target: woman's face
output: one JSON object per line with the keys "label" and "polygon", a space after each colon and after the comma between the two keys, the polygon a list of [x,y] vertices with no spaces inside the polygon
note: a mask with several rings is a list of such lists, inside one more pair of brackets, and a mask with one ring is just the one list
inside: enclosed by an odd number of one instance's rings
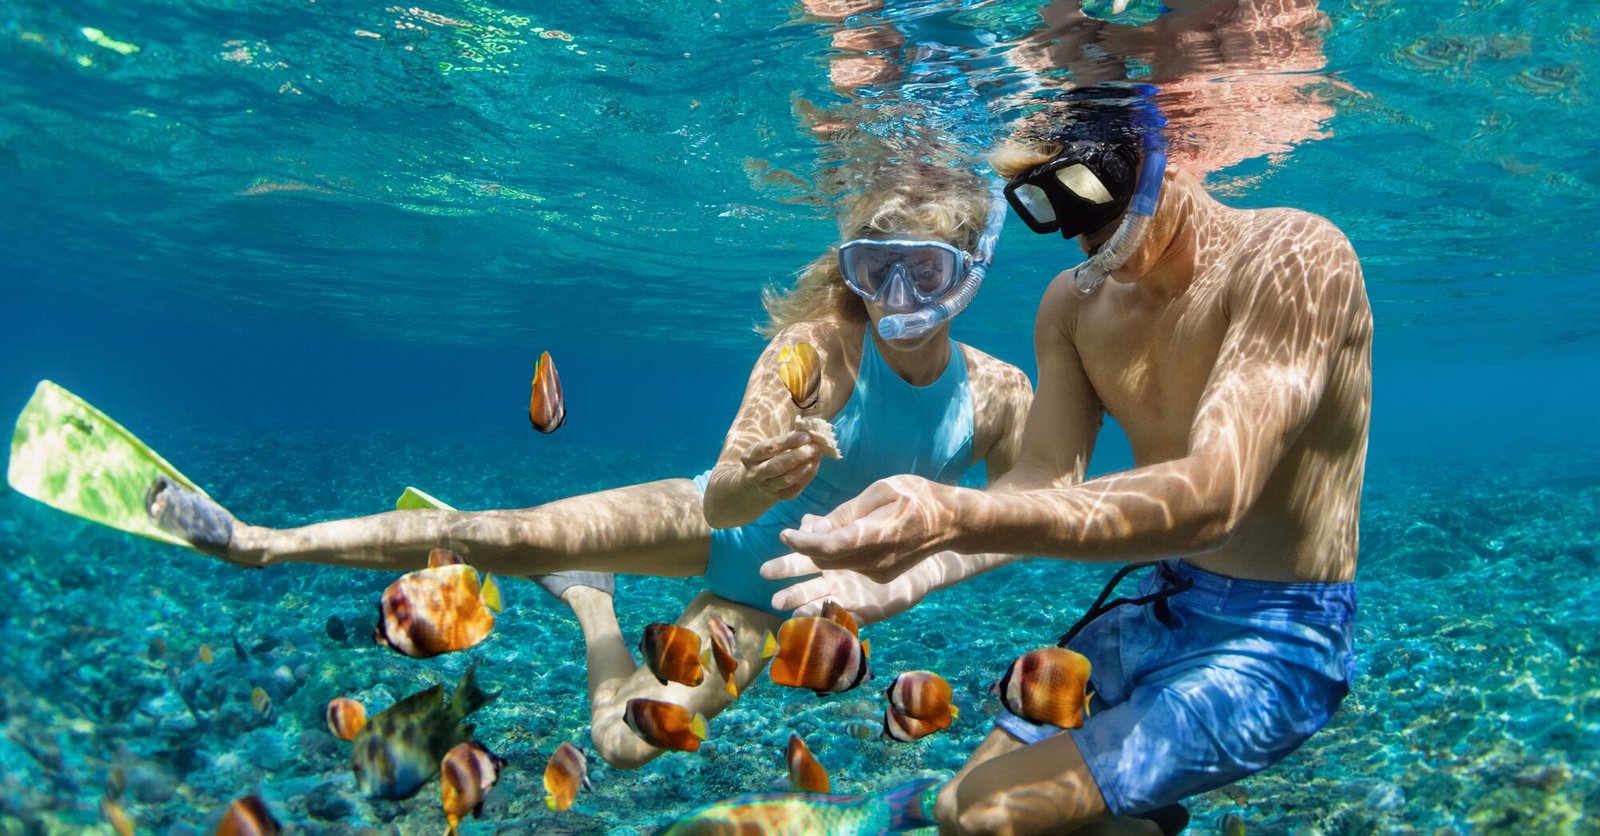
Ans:
{"label": "woman's face", "polygon": [[[950,326],[946,322],[916,338],[886,341],[896,349],[909,352],[943,344]],[[872,327],[876,332],[879,322],[886,316],[911,312],[922,306],[914,304],[893,305],[887,293],[878,301],[863,299]],[[940,270],[939,258],[932,254],[909,253],[903,264],[912,280],[927,280]],[[876,233],[864,236],[876,240],[924,241],[942,243],[961,249],[961,243],[909,232],[893,233]]]}

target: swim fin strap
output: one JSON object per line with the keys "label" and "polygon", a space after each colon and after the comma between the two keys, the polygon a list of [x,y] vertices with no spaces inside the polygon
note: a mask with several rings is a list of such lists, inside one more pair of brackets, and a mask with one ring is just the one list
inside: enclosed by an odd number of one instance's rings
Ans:
{"label": "swim fin strap", "polygon": [[396,501],[395,506],[396,510],[415,510],[424,509],[457,510],[451,506],[425,492],[414,487],[408,486]]}
{"label": "swim fin strap", "polygon": [[159,475],[164,475],[187,488],[209,497],[203,490],[116,421],[72,393],[47,379],[38,386],[17,420],[11,443],[7,480],[12,489],[58,510],[138,536],[187,547],[190,543],[157,527],[146,511],[146,493]]}

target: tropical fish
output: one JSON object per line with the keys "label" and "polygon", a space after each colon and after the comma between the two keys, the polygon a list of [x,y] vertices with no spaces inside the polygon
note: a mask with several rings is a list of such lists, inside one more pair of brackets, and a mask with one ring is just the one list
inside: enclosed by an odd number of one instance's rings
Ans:
{"label": "tropical fish", "polygon": [[566,419],[563,393],[558,374],[548,352],[543,352],[538,361],[533,379],[529,410],[529,419],[534,428],[543,433],[550,433],[561,427]]}
{"label": "tropical fish", "polygon": [[847,691],[856,687],[870,675],[868,660],[870,650],[868,642],[857,640],[857,636],[834,620],[820,617],[794,617],[781,624],[777,637],[768,632],[765,638],[763,658],[775,656],[770,669],[772,678],[778,684],[809,689],[821,694]]}
{"label": "tropical fish", "polygon": [[930,671],[913,671],[898,674],[885,693],[890,705],[907,717],[933,724],[939,730],[947,729],[960,710],[952,704],[952,690],[950,684],[942,677]]}
{"label": "tropical fish", "polygon": [[325,719],[330,732],[339,740],[350,741],[365,727],[367,720],[365,709],[361,703],[352,699],[340,697],[330,701],[325,709]]}
{"label": "tropical fish", "polygon": [[1081,654],[1060,647],[1046,647],[1030,651],[1016,659],[993,689],[1007,709],[1017,716],[1035,723],[1046,723],[1064,728],[1078,728],[1082,726],[1089,696],[1087,688],[1091,667],[1089,660]]}
{"label": "tropical fish", "polygon": [[475,680],[475,665],[467,670],[450,700],[445,702],[443,685],[439,685],[411,695],[370,719],[353,741],[352,764],[357,785],[370,798],[406,798],[412,795],[439,770],[441,760],[451,747],[471,740],[474,728],[463,720],[498,695],[479,690]]}
{"label": "tropical fish", "polygon": [[447,834],[453,836],[458,832],[459,824],[469,813],[475,818],[480,817],[485,797],[498,780],[506,762],[476,742],[463,742],[450,749],[440,763],[441,785],[441,804],[447,818],[448,826]]}
{"label": "tropical fish", "polygon": [[833,621],[848,630],[852,636],[859,637],[859,626],[853,615],[842,605],[830,599],[823,603],[820,613],[820,617]]}
{"label": "tropical fish", "polygon": [[864,797],[841,795],[778,793],[746,795],[705,806],[677,820],[661,832],[661,836],[709,836],[734,833],[754,833],[778,836],[825,833],[831,836],[863,836],[898,832],[915,828],[936,826],[933,811],[941,781],[935,778],[924,778],[907,783],[880,795]]}
{"label": "tropical fish", "polygon": [[786,758],[791,786],[798,792],[827,794],[831,792],[831,782],[825,770],[811,753],[801,738],[792,733],[787,745]]}
{"label": "tropical fish", "polygon": [[719,617],[714,614],[708,618],[707,627],[714,660],[725,681],[725,689],[731,697],[738,698],[739,692],[735,675],[739,663],[734,629]]}
{"label": "tropical fish", "polygon": [[711,664],[709,648],[703,649],[700,636],[692,630],[665,623],[651,623],[645,627],[639,647],[648,668],[664,686],[669,681],[691,686],[698,686],[703,682],[706,668]]}
{"label": "tropical fish", "polygon": [[281,825],[273,816],[263,800],[258,795],[252,794],[238,799],[231,803],[218,823],[214,836],[277,836],[281,831]]}
{"label": "tropical fish", "polygon": [[375,641],[414,658],[425,658],[472,647],[485,639],[494,627],[495,619],[491,610],[500,611],[501,605],[498,584],[486,574],[481,588],[476,570],[466,564],[451,564],[407,573],[391,584],[384,592],[379,604],[379,620],[374,636]]}
{"label": "tropical fish", "polygon": [[587,773],[587,761],[582,751],[569,742],[563,742],[552,755],[546,765],[543,781],[547,793],[546,806],[553,811],[565,811],[571,807],[580,787],[593,791]]}
{"label": "tropical fish", "polygon": [[802,342],[782,349],[779,354],[777,372],[796,406],[803,411],[813,408],[817,403],[820,391],[822,367],[818,353],[812,344]]}
{"label": "tropical fish", "polygon": [[269,694],[262,688],[258,686],[251,690],[251,704],[254,710],[263,718],[270,721],[274,717],[273,705]]}
{"label": "tropical fish", "polygon": [[214,653],[208,644],[201,644],[197,652],[197,657],[202,664],[211,664],[214,660]]}
{"label": "tropical fish", "polygon": [[1246,829],[1244,821],[1238,814],[1230,813],[1224,816],[1222,823],[1222,829],[1225,836],[1246,836]]}
{"label": "tropical fish", "polygon": [[682,706],[669,702],[641,698],[629,699],[625,708],[624,721],[642,740],[655,747],[683,751],[698,751],[701,741],[708,738],[706,719],[702,714],[696,713],[692,715]]}
{"label": "tropical fish", "polygon": [[907,716],[891,703],[885,707],[882,731],[883,736],[901,742],[911,742],[939,731],[939,727],[930,722]]}
{"label": "tropical fish", "polygon": [[858,740],[864,740],[872,737],[878,732],[871,725],[861,722],[853,721],[845,724],[845,731],[851,737]]}
{"label": "tropical fish", "polygon": [[429,551],[428,569],[433,569],[451,565],[459,565],[467,563],[462,557],[449,549],[435,548]]}
{"label": "tropical fish", "polygon": [[102,796],[100,803],[100,809],[105,822],[120,836],[135,836],[135,827],[132,819],[119,802],[108,796]]}

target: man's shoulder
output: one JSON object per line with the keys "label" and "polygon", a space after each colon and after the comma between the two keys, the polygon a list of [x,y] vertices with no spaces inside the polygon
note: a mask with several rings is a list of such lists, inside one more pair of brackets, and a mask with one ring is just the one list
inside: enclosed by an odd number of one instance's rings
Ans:
{"label": "man's shoulder", "polygon": [[1246,237],[1250,246],[1246,251],[1267,255],[1276,254],[1321,253],[1354,254],[1353,248],[1347,237],[1332,221],[1315,213],[1288,207],[1242,210],[1251,217],[1250,232]]}

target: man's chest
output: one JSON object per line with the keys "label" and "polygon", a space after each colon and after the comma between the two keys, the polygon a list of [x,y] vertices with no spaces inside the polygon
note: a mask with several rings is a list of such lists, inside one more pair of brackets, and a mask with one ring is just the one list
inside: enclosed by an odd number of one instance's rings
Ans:
{"label": "man's chest", "polygon": [[1098,317],[1078,322],[1076,345],[1090,383],[1108,413],[1123,427],[1141,460],[1147,455],[1163,458],[1184,455],[1196,410],[1220,351],[1228,323],[1219,306],[1196,305],[1185,301],[1158,310],[1109,310]]}

